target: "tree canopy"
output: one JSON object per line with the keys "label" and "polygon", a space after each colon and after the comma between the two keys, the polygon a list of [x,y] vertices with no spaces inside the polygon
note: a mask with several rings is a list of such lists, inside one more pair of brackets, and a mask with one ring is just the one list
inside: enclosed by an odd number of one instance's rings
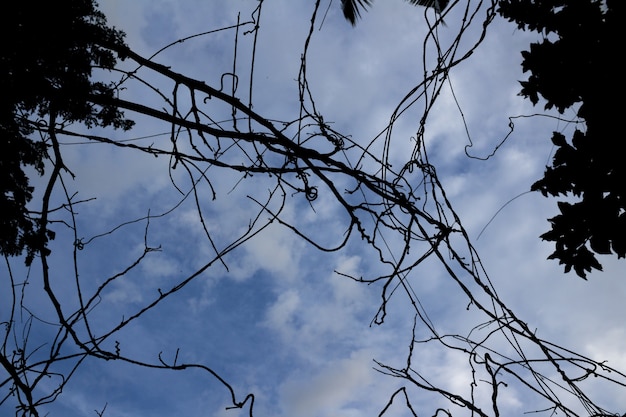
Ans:
{"label": "tree canopy", "polygon": [[540,237],[545,240],[555,242],[556,250],[549,256],[565,265],[566,273],[572,269],[582,278],[588,271],[603,268],[594,254],[616,254],[619,259],[626,256],[626,166],[623,161],[623,141],[619,125],[619,108],[611,97],[622,97],[621,71],[616,64],[614,54],[621,49],[621,25],[625,16],[624,2],[591,0],[572,1],[558,0],[502,0],[499,4],[499,13],[517,24],[520,29],[534,31],[544,34],[544,40],[531,44],[529,50],[523,52],[523,71],[530,73],[529,79],[522,81],[521,94],[536,104],[543,98],[546,109],[555,108],[562,114],[569,110],[575,114],[573,122],[578,126],[569,142],[561,132],[553,132],[552,141],[556,149],[551,166],[547,167],[544,177],[532,185],[532,190],[539,191],[546,196],[574,196],[576,201],[562,201],[557,204],[561,213],[550,219],[551,229]]}
{"label": "tree canopy", "polygon": [[29,137],[36,130],[30,115],[36,115],[43,124],[52,123],[58,117],[67,123],[82,122],[87,127],[112,125],[117,128],[129,129],[132,125],[116,106],[96,106],[87,98],[94,94],[110,97],[115,95],[115,86],[95,80],[92,76],[95,69],[111,70],[116,64],[118,58],[106,45],[123,45],[123,33],[108,27],[104,16],[92,0],[74,0],[58,3],[45,1],[19,2],[12,6],[12,11],[0,16],[1,28],[0,87],[3,93],[0,111],[0,175],[1,179],[0,206],[4,209],[0,223],[0,254],[15,256],[27,250],[26,262],[30,263],[37,252],[46,250],[46,241],[54,236],[54,231],[42,229],[37,214],[26,208],[34,192],[24,168],[31,167],[42,176],[46,154],[51,151],[49,143]]}

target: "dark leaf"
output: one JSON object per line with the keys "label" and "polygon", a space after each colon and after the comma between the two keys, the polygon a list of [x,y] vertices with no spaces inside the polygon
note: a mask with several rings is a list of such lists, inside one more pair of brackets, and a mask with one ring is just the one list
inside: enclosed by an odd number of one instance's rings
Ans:
{"label": "dark leaf", "polygon": [[607,238],[603,236],[604,237],[599,237],[593,236],[590,240],[590,246],[593,251],[599,254],[611,254],[611,244]]}
{"label": "dark leaf", "polygon": [[553,144],[557,146],[563,146],[567,145],[567,143],[564,135],[558,132],[553,132],[553,135],[551,139]]}

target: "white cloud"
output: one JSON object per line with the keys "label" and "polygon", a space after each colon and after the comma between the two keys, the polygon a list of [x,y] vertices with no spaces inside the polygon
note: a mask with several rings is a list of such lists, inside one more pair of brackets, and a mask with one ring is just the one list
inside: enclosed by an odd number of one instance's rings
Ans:
{"label": "white cloud", "polygon": [[300,297],[296,290],[290,290],[280,295],[279,296],[275,303],[269,308],[267,315],[267,324],[272,328],[279,330],[285,327],[293,322],[295,314],[300,305]]}
{"label": "white cloud", "polygon": [[363,393],[368,392],[374,378],[375,371],[371,368],[371,353],[366,351],[354,352],[351,356],[338,361],[333,361],[320,369],[310,373],[294,372],[290,379],[284,382],[281,387],[281,401],[283,409],[282,416],[296,415],[304,417],[310,417],[331,415],[350,417],[371,405]]}
{"label": "white cloud", "polygon": [[135,304],[140,303],[144,300],[142,288],[136,284],[127,280],[119,280],[113,286],[113,290],[106,293],[104,297],[106,301],[109,301],[115,304],[122,305]]}

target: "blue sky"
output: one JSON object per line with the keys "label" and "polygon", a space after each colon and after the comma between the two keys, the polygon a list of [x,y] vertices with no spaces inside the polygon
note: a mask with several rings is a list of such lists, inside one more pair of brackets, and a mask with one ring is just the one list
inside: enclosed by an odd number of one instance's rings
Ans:
{"label": "blue sky", "polygon": [[[79,234],[89,243],[79,254],[81,284],[87,293],[142,255],[145,236],[150,247],[161,247],[103,294],[91,317],[92,323],[108,328],[155,298],[159,292],[206,265],[212,263],[197,279],[116,337],[124,354],[145,361],[172,360],[178,351],[179,362],[200,363],[214,369],[232,385],[240,399],[255,393],[255,416],[350,416],[377,415],[401,381],[375,372],[373,359],[399,367],[405,364],[414,313],[405,295],[394,294],[385,325],[370,326],[380,304],[380,285],[361,285],[334,272],[372,277],[385,272],[374,253],[355,237],[342,251],[324,254],[275,222],[219,262],[199,225],[195,203],[175,190],[189,191],[190,183],[182,169],[168,171],[168,160],[99,144],[64,146],[65,162],[77,176],[65,184],[81,198],[98,198],[79,206]],[[572,129],[566,123],[547,117],[515,118],[515,132],[493,157],[486,161],[468,158],[463,151],[469,143],[465,122],[473,144],[468,152],[475,156],[488,156],[508,133],[509,117],[541,112],[517,95],[522,74],[520,53],[534,37],[496,20],[475,55],[452,71],[450,78],[462,115],[447,85],[427,122],[426,146],[448,196],[472,239],[501,298],[542,337],[626,371],[623,319],[626,312],[623,264],[612,258],[601,259],[606,271],[590,274],[587,283],[572,274],[564,275],[556,262],[546,260],[552,248],[537,237],[548,229],[547,218],[556,214],[556,202],[526,192],[551,158],[551,131]],[[422,79],[422,43],[427,30],[423,10],[399,0],[377,1],[354,29],[342,17],[338,0],[321,2],[326,18],[316,26],[308,57],[308,80],[318,109],[336,130],[369,143],[388,123],[393,110],[405,94]],[[81,366],[56,402],[48,408],[50,416],[93,416],[107,404],[104,416],[238,416],[246,413],[226,409],[230,394],[211,376],[196,370],[181,372],[147,370],[122,363],[89,360]],[[253,98],[255,111],[272,119],[290,120],[297,117],[299,62],[314,1],[265,0],[256,49]],[[99,5],[111,24],[126,32],[129,46],[146,57],[177,39],[235,24],[239,10],[244,22],[257,5],[255,0],[218,2],[189,0],[102,0]],[[262,174],[243,180],[240,174],[212,168],[206,172],[218,197],[213,201],[206,185],[199,193],[207,229],[220,249],[243,233],[259,208],[248,196],[263,200],[275,182]],[[482,319],[466,309],[467,301],[435,260],[422,264],[410,277],[411,284],[438,330],[466,332]],[[188,40],[159,54],[155,60],[181,73],[219,86],[221,74],[231,71],[235,31],[227,30]],[[311,205],[302,197],[289,195],[282,215],[318,241],[331,246],[342,241],[347,219],[329,194],[321,193]],[[415,363],[432,378],[464,393],[469,389],[466,358],[429,346],[416,354]],[[393,125],[391,160],[401,162],[411,153],[422,108],[418,102]],[[56,290],[73,304],[71,273],[71,236],[61,233],[54,243],[52,260]],[[122,140],[150,136],[142,144],[169,142],[167,125],[127,114],[139,122],[131,132],[109,132],[111,139]],[[502,415],[517,416],[538,408],[518,386],[503,391]],[[239,96],[248,101],[248,67],[254,37],[238,33]],[[449,404],[424,393],[411,391],[418,415],[432,415],[437,407]],[[589,388],[607,408],[626,410],[626,400],[599,385]],[[461,5],[446,17],[447,26],[438,28],[442,44],[449,43],[461,18]],[[155,104],[154,94],[132,83],[125,93],[130,99]],[[89,240],[127,221],[166,212],[177,206],[170,215],[152,218],[146,233],[146,220],[129,224],[109,235]],[[51,313],[33,287],[29,306],[41,317]],[[46,343],[53,331],[37,323],[36,343]],[[468,31],[465,47],[476,39],[478,26]],[[229,117],[228,108],[214,108],[216,117]],[[390,248],[398,247],[397,236],[389,236]],[[407,415],[399,406],[387,415]],[[173,86],[161,83],[164,94]]]}

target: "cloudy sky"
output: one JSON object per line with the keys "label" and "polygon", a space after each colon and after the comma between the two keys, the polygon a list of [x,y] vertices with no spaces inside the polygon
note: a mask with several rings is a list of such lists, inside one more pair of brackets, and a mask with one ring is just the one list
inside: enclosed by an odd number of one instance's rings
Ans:
{"label": "cloudy sky", "polygon": [[[274,222],[256,236],[209,267],[189,285],[116,337],[123,354],[145,361],[173,361],[178,352],[178,363],[200,363],[213,369],[232,385],[239,400],[254,392],[256,416],[377,416],[402,381],[375,371],[375,360],[400,368],[405,364],[414,316],[407,296],[399,291],[393,297],[384,326],[371,325],[380,304],[380,285],[361,285],[334,272],[367,277],[385,273],[376,256],[355,236],[342,252],[320,252],[286,228]],[[485,158],[509,133],[509,117],[541,113],[517,95],[521,74],[521,52],[534,37],[498,19],[472,57],[454,69],[429,117],[425,138],[429,158],[501,298],[541,337],[626,371],[626,357],[623,352],[626,285],[621,263],[612,258],[600,259],[606,269],[584,281],[547,259],[552,247],[537,238],[548,229],[547,218],[556,214],[556,202],[525,191],[541,176],[553,150],[549,138],[553,130],[571,132],[568,123],[542,116],[514,118],[515,130],[492,158],[480,161],[464,154]],[[160,248],[104,293],[91,321],[106,328],[155,299],[158,289],[165,289],[209,263],[215,255],[200,226],[195,202],[183,196],[191,187],[183,170],[168,170],[169,160],[100,144],[69,144],[76,141],[65,137],[65,161],[77,178],[64,184],[83,199],[97,198],[80,206],[78,218],[79,236],[87,243],[78,260],[82,285],[87,293],[140,257],[146,243]],[[423,79],[423,40],[434,15],[400,0],[378,0],[353,28],[342,17],[338,0],[323,0],[307,59],[308,82],[318,110],[334,129],[362,144],[368,143],[386,127],[398,102]],[[298,77],[300,61],[315,1],[265,0],[257,38],[244,32],[252,26],[213,32],[176,45],[157,55],[153,60],[219,88],[221,79],[231,89],[233,59],[237,37],[238,95],[247,103],[250,57],[256,40],[253,98],[254,110],[270,119],[292,120],[298,117]],[[195,369],[179,372],[144,369],[124,363],[86,360],[49,411],[51,416],[94,416],[106,406],[106,417],[243,415],[248,411],[226,410],[231,394],[208,373]],[[147,58],[169,43],[188,36],[227,27],[246,21],[259,3],[255,0],[100,0],[100,6],[111,24],[126,32],[129,46]],[[248,178],[213,167],[206,172],[218,197],[213,201],[206,183],[199,196],[207,229],[219,249],[242,234],[260,209],[248,196],[263,201],[273,180],[262,176]],[[428,261],[412,272],[409,282],[436,327],[442,331],[466,331],[480,324],[482,319],[466,309],[468,300],[451,284],[440,263]],[[329,195],[321,193],[314,203],[288,195],[282,217],[300,226],[321,243],[331,246],[341,241],[348,221]],[[466,357],[430,347],[416,353],[414,366],[450,388],[469,393]],[[422,111],[419,101],[397,119],[391,136],[390,160],[403,161],[412,150]],[[58,293],[72,297],[71,266],[72,237],[59,234],[52,259]],[[169,140],[168,125],[128,115],[139,123],[131,132],[107,132],[115,140],[146,138],[136,143],[161,145]],[[516,416],[546,407],[513,384],[502,392],[502,415]],[[447,45],[457,36],[463,5],[457,5],[437,30],[442,45]],[[439,406],[457,411],[438,397],[411,391],[417,415],[433,415]],[[590,386],[599,403],[611,410],[626,410],[626,395]],[[153,92],[131,83],[125,97],[145,103],[159,103]],[[479,16],[459,46],[463,52],[476,40],[482,23]],[[106,236],[97,237],[122,223],[174,209],[169,215],[131,223]],[[31,305],[36,314],[49,314],[49,305]],[[215,108],[215,118],[229,117],[228,109]],[[390,248],[398,247],[397,236],[388,236]],[[408,415],[399,405],[389,415]],[[162,84],[163,94],[171,94],[172,85]]]}

